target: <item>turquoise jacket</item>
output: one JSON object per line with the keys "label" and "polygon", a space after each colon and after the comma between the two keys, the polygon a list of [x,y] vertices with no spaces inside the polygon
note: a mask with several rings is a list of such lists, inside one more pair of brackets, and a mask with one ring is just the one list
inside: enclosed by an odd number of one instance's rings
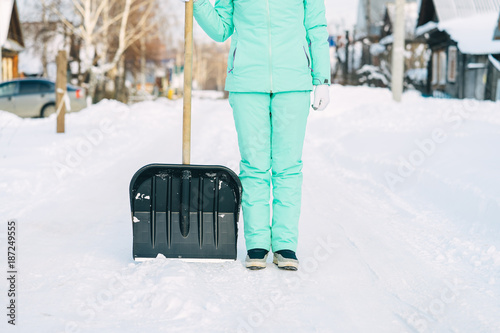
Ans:
{"label": "turquoise jacket", "polygon": [[330,62],[328,36],[324,0],[215,0],[215,7],[207,0],[197,0],[194,4],[194,17],[203,30],[215,41],[222,42],[232,36],[228,62],[225,90],[233,92],[278,92],[312,90],[313,85],[330,84]]}

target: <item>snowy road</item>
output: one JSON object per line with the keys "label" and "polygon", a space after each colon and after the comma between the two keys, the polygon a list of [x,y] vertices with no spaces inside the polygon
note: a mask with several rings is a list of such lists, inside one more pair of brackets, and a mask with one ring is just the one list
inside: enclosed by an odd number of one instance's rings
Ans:
{"label": "snowy road", "polygon": [[[243,266],[245,251],[241,224],[237,261],[220,264],[187,263],[162,259],[136,264],[131,256],[132,236],[127,187],[135,170],[150,162],[181,163],[182,101],[161,100],[128,106],[107,100],[88,109],[67,116],[67,134],[55,134],[55,119],[22,119],[0,111],[0,253],[0,267],[7,272],[6,245],[8,219],[17,219],[18,270],[17,323],[15,330],[2,319],[2,331],[39,332],[400,332],[500,332],[500,153],[500,104],[489,102],[425,99],[412,92],[404,95],[403,104],[394,104],[387,90],[333,86],[330,105],[325,112],[311,112],[305,141],[303,203],[298,254],[301,264],[299,272],[280,271],[271,264],[263,271],[247,271]],[[227,100],[194,98],[193,107],[192,163],[197,164],[223,164],[238,172],[238,150],[232,115]],[[0,303],[7,304],[7,280],[1,279]]]}

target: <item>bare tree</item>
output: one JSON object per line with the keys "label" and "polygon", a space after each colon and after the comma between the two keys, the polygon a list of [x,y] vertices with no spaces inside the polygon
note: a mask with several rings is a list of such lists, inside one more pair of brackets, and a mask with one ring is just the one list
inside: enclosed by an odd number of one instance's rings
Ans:
{"label": "bare tree", "polygon": [[[79,18],[78,23],[65,15],[55,6],[51,5],[50,9],[56,14],[71,31],[82,39],[83,65],[89,72],[89,95],[94,96],[98,80],[103,78],[104,74],[115,68],[119,63],[125,51],[134,43],[153,31],[157,26],[155,15],[156,0],[70,0]],[[132,17],[136,18],[131,25],[129,21]],[[116,42],[116,47],[109,46]]]}

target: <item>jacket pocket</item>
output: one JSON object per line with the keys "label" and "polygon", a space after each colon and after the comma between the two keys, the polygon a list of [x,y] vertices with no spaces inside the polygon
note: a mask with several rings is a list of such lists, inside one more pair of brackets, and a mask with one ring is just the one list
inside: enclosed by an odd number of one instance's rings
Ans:
{"label": "jacket pocket", "polygon": [[311,63],[310,58],[304,45],[303,48],[307,61],[307,65],[310,71],[313,72],[313,69],[311,67]]}
{"label": "jacket pocket", "polygon": [[231,73],[233,71],[234,67],[235,59],[237,48],[236,46],[235,48],[232,55],[232,60],[231,67],[228,71],[228,73]]}

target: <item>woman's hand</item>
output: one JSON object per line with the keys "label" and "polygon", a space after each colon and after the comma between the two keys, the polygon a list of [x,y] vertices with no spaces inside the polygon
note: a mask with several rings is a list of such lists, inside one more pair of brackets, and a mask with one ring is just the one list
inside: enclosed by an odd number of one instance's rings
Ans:
{"label": "woman's hand", "polygon": [[316,110],[320,111],[324,110],[329,103],[329,86],[325,84],[326,85],[319,85],[315,86],[314,95],[314,102],[312,106],[313,109]]}

